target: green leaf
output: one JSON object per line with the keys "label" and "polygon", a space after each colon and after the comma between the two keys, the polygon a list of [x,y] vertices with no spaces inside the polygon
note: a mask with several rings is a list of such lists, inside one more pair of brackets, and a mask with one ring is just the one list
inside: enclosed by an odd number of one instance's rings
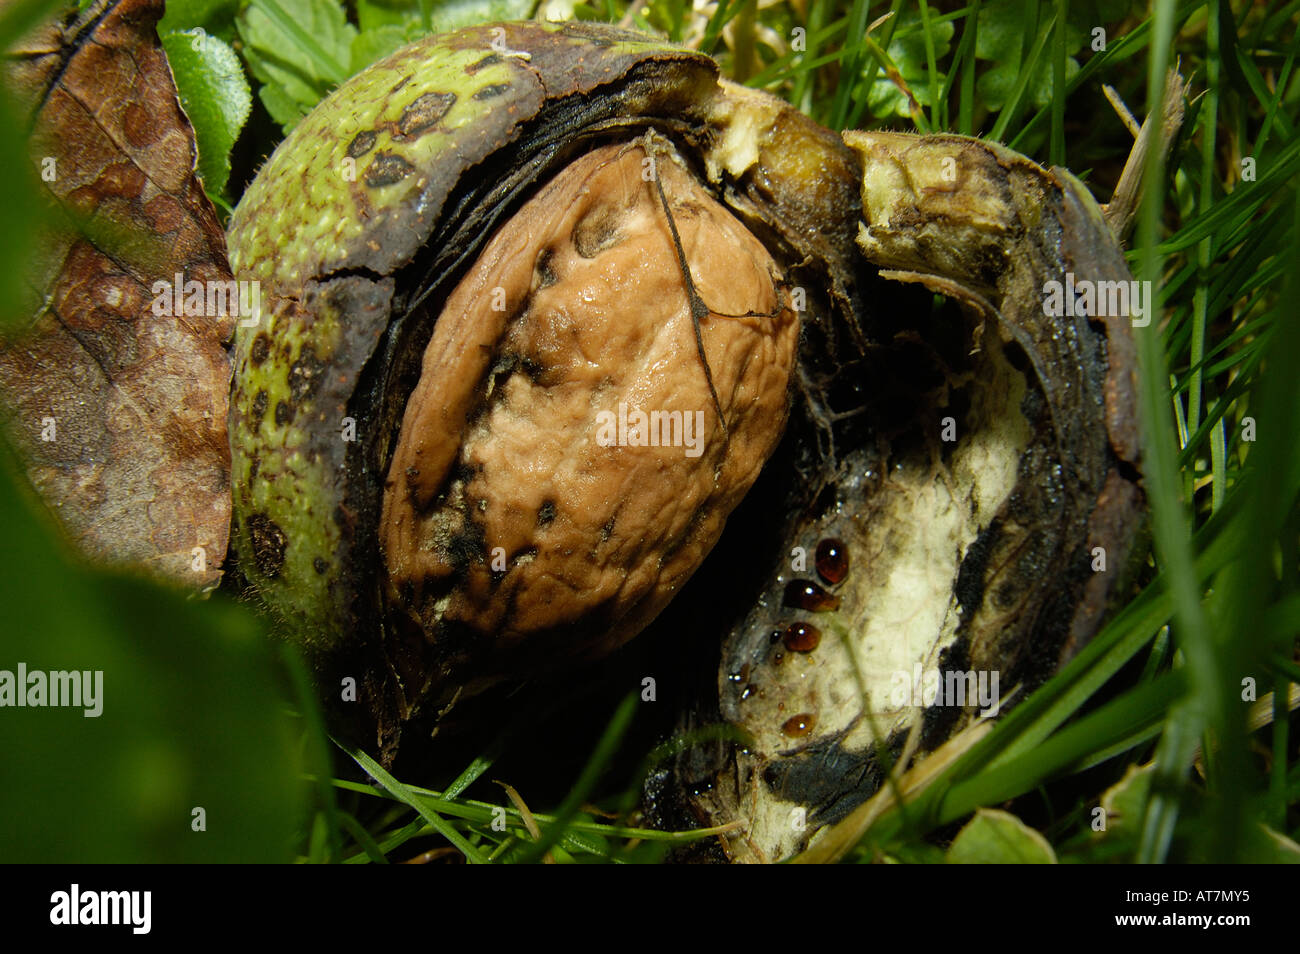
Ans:
{"label": "green leaf", "polygon": [[334,87],[348,78],[352,43],[357,35],[357,29],[347,22],[342,6],[335,0],[253,0],[236,20],[245,58],[254,76],[263,84],[258,93],[270,113],[287,131]]}
{"label": "green leaf", "polygon": [[444,0],[430,4],[429,29],[425,29],[419,0],[356,0],[357,18],[363,32],[387,25],[405,28],[410,25],[416,26],[415,36],[427,33],[440,33],[499,20],[515,20],[531,18],[537,6],[536,0]]}
{"label": "green leaf", "polygon": [[281,87],[274,85],[262,85],[258,91],[258,95],[268,113],[282,128],[286,134],[309,112],[309,108],[293,98]]}
{"label": "green leaf", "polygon": [[394,2],[390,0],[356,0],[357,19],[362,33],[385,26],[395,26],[404,27],[407,23],[420,21],[419,5],[413,0],[398,0]]}
{"label": "green leaf", "polygon": [[350,62],[353,72],[359,72],[367,66],[391,53],[408,42],[407,32],[403,27],[392,25],[385,25],[362,31],[351,43]]}
{"label": "green leaf", "polygon": [[1006,62],[986,71],[976,80],[976,92],[981,103],[991,110],[996,111],[1001,109],[1012,94],[1019,76],[1019,64]]}
{"label": "green leaf", "polygon": [[[1003,108],[1014,93],[1018,83],[1025,82],[1024,100],[1039,109],[1051,102],[1053,90],[1052,62],[1050,57],[1041,58],[1030,77],[1022,77],[1023,57],[1027,55],[1025,14],[1020,0],[996,0],[981,8],[976,45],[977,58],[993,61],[993,65],[979,77],[976,85],[980,100],[990,110],[997,111]],[[1070,55],[1083,46],[1087,34],[1081,29],[1066,28],[1065,49]],[[1074,56],[1067,56],[1065,78],[1067,82],[1081,69]],[[1046,23],[1041,17],[1032,27],[1043,28]],[[1071,5],[1071,20],[1075,19],[1076,10]]]}
{"label": "green leaf", "polygon": [[492,21],[526,19],[531,17],[536,5],[535,0],[444,0],[435,4],[431,14],[431,32],[440,33]]}
{"label": "green leaf", "polygon": [[251,112],[251,92],[240,63],[232,48],[219,38],[197,30],[167,34],[162,40],[176,83],[182,105],[195,130],[198,155],[197,170],[207,192],[216,195],[223,194],[230,172],[230,152]]}
{"label": "green leaf", "polygon": [[1039,832],[1027,826],[1015,816],[1001,810],[979,809],[972,820],[963,827],[949,848],[946,857],[948,864],[1055,864],[1057,859],[1051,846]]}
{"label": "green leaf", "polygon": [[1105,813],[1104,838],[1120,838],[1136,842],[1151,785],[1154,766],[1152,762],[1141,766],[1130,765],[1122,778],[1102,795],[1101,806]]}
{"label": "green leaf", "polygon": [[979,13],[976,43],[976,58],[1003,64],[1010,62],[1014,67],[1020,62],[1025,40],[1025,24],[1020,21],[1021,3],[1017,0],[994,0],[983,5]]}
{"label": "green leaf", "polygon": [[[886,54],[897,68],[920,105],[934,108],[925,41],[925,33],[919,13],[910,11],[900,16],[898,26],[886,50]],[[906,96],[881,70],[875,77],[867,98],[868,108],[873,115],[881,117],[896,115],[910,118],[911,112]],[[933,21],[928,25],[936,57],[946,56],[956,29],[951,21]],[[936,77],[935,88],[942,87],[946,76],[940,71]]]}

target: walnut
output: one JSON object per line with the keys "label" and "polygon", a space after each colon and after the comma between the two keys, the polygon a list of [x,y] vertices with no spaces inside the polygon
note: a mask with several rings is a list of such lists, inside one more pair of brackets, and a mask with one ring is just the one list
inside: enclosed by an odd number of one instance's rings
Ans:
{"label": "walnut", "polygon": [[[777,265],[762,245],[682,167],[665,156],[648,161],[644,146],[610,145],[572,162],[499,229],[445,303],[426,351],[419,383],[407,404],[385,490],[381,535],[390,591],[434,641],[450,627],[491,643],[501,664],[495,673],[479,673],[481,685],[506,672],[511,649],[530,661],[558,651],[562,634],[565,657],[613,650],[650,622],[698,567],[779,440],[785,424],[799,328]],[[696,345],[687,285],[651,170],[659,173],[696,290],[710,310],[699,322],[708,372]],[[709,389],[710,376],[726,423],[724,431]]]}

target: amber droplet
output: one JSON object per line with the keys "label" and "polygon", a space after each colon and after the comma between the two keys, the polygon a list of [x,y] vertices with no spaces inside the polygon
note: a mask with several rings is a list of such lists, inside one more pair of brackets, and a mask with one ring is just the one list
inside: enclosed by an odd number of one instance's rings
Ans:
{"label": "amber droplet", "polygon": [[782,732],[788,737],[802,737],[808,735],[813,729],[816,723],[816,715],[809,713],[802,713],[787,720],[782,726]]}
{"label": "amber droplet", "polygon": [[792,651],[805,653],[811,652],[817,648],[821,639],[820,629],[809,623],[799,622],[790,624],[783,630],[782,639],[786,647]]}
{"label": "amber droplet", "polygon": [[834,538],[827,538],[820,541],[817,547],[815,557],[815,564],[817,572],[828,584],[835,585],[839,583],[847,576],[849,567],[849,558],[847,548],[843,542]]}
{"label": "amber droplet", "polygon": [[785,588],[783,603],[788,607],[813,611],[831,611],[839,608],[839,599],[814,582],[793,579]]}

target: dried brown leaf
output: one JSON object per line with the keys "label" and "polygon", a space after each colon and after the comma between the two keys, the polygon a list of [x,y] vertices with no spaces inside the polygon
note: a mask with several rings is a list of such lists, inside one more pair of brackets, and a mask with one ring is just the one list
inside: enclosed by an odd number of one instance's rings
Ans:
{"label": "dried brown leaf", "polygon": [[224,347],[234,320],[226,315],[155,316],[154,282],[225,282],[231,280],[223,232],[195,174],[195,143],[154,26],[163,13],[162,0],[101,0],[80,16],[44,25],[12,51],[8,82],[27,108],[30,125],[29,154],[52,214],[30,272],[34,304],[24,328],[0,347],[0,392],[13,436],[23,453],[29,477],[79,548],[93,560],[136,567],[194,587],[215,587],[227,549],[230,514],[227,415],[230,366]]}

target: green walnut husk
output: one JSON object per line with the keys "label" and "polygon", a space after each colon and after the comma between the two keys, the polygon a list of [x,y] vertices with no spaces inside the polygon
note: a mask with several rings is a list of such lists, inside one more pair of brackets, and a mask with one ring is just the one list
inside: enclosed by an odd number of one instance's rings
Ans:
{"label": "green walnut husk", "polygon": [[[1053,317],[1043,311],[1044,288],[1070,274],[1091,281],[1128,281],[1124,259],[1088,191],[1065,170],[1046,169],[1003,147],[961,137],[828,132],[776,98],[722,81],[709,57],[607,26],[523,23],[486,26],[425,39],[346,82],[291,133],[249,188],[230,225],[231,262],[237,277],[262,282],[263,315],[237,333],[232,423],[235,552],[248,583],[280,619],[284,633],[310,652],[330,698],[343,676],[360,680],[358,702],[336,708],[388,762],[412,719],[440,719],[465,686],[510,675],[488,639],[466,642],[408,624],[386,579],[377,526],[400,424],[442,305],[497,229],[579,154],[653,130],[780,263],[789,292],[800,292],[801,342],[785,437],[697,576],[650,627],[660,640],[682,644],[668,671],[697,670],[701,686],[679,716],[683,732],[722,723],[730,740],[691,747],[647,785],[646,819],[664,827],[741,822],[733,834],[692,848],[696,857],[769,862],[799,853],[879,788],[887,763],[924,754],[992,709],[976,698],[948,706],[891,702],[892,675],[918,667],[992,673],[1021,699],[1092,636],[1122,585],[1143,509],[1129,317]],[[807,556],[827,537],[845,544],[853,566],[820,609],[790,603],[790,588],[814,577]],[[786,652],[780,635],[792,624],[815,624],[821,643]],[[550,634],[551,663],[562,665],[564,633]]]}
{"label": "green walnut husk", "polygon": [[837,311],[849,322],[858,310],[852,239],[858,215],[856,162],[840,140],[776,99],[722,84],[712,59],[636,34],[592,25],[519,23],[468,29],[423,40],[374,65],[339,88],[297,126],[262,169],[235,211],[228,234],[232,267],[239,278],[261,282],[262,314],[237,332],[231,430],[234,501],[233,545],[248,583],[281,620],[284,632],[313,655],[326,680],[339,673],[360,675],[384,751],[394,751],[398,727],[429,703],[444,703],[472,659],[452,662],[422,639],[389,626],[376,533],[383,486],[403,411],[442,300],[492,232],[548,176],[597,143],[628,140],[650,129],[670,140],[714,192],[779,258],[822,313]]}

